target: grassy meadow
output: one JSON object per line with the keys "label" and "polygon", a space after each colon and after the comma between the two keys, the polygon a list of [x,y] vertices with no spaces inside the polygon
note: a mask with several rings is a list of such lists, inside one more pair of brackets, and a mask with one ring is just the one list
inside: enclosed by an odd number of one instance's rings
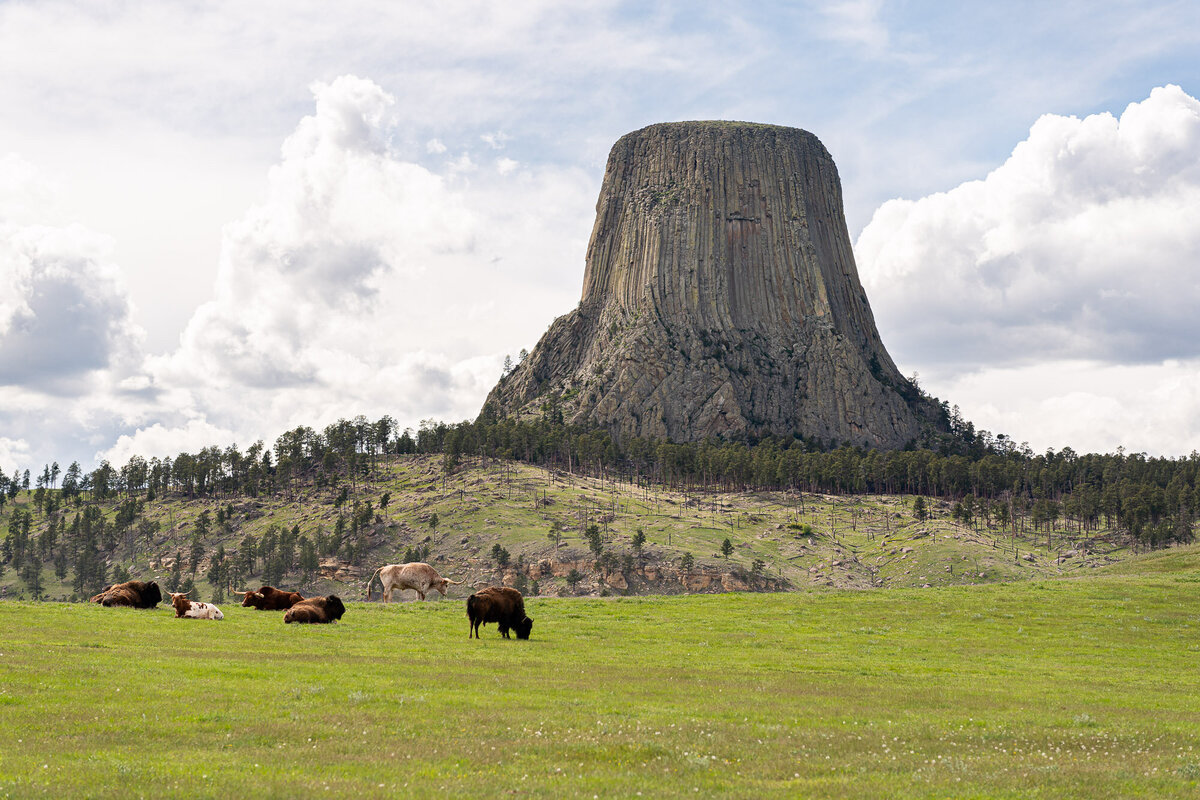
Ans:
{"label": "grassy meadow", "polygon": [[1200,790],[1200,549],[1187,547],[1090,572],[1089,578],[913,589],[529,600],[534,629],[531,641],[503,640],[490,625],[481,641],[468,640],[463,598],[387,605],[351,603],[343,621],[331,626],[284,626],[280,615],[227,606],[224,622],[175,621],[169,608],[144,611],[55,603],[0,602],[0,796],[119,797],[505,796],[552,797],[1195,797]]}

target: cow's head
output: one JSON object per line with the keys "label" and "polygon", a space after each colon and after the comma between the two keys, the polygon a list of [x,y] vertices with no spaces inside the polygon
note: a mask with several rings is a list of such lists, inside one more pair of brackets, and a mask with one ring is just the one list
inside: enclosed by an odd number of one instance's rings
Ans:
{"label": "cow's head", "polygon": [[177,610],[186,611],[191,604],[187,597],[187,593],[168,592],[171,599],[171,603]]}
{"label": "cow's head", "polygon": [[446,595],[448,585],[456,585],[461,584],[461,582],[442,577],[439,577],[437,581],[431,586],[441,593],[444,598]]}
{"label": "cow's head", "polygon": [[529,639],[533,623],[533,620],[527,616],[514,626],[518,639]]}
{"label": "cow's head", "polygon": [[236,593],[240,593],[243,594],[243,600],[241,604],[244,607],[252,607],[256,608],[260,607],[263,601],[263,596],[261,593],[252,591],[240,591]]}

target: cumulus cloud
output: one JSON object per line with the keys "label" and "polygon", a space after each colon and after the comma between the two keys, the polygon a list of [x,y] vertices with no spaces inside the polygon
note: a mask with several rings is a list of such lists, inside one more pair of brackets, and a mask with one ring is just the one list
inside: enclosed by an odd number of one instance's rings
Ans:
{"label": "cumulus cloud", "polygon": [[56,214],[53,188],[39,180],[36,168],[12,155],[0,160],[0,386],[18,386],[58,394],[78,389],[79,382],[96,372],[136,362],[142,332],[132,321],[133,311],[120,271],[110,260],[111,239],[76,224],[43,224]]}
{"label": "cumulus cloud", "polygon": [[1111,452],[1122,446],[1128,451],[1181,456],[1200,449],[1200,358],[1185,361],[1169,360],[1161,364],[1113,364],[1071,360],[984,370],[943,377],[937,391],[962,406],[967,417],[982,428],[1007,433],[1032,444],[1036,450],[1069,446],[1079,452]]}
{"label": "cumulus cloud", "polygon": [[440,173],[406,160],[393,150],[397,110],[393,97],[370,80],[347,76],[313,85],[314,107],[282,144],[278,163],[270,170],[261,200],[225,226],[211,299],[199,304],[173,351],[145,356],[119,266],[111,258],[111,239],[50,215],[54,193],[28,163],[10,157],[0,178],[0,397],[0,429],[22,432],[0,450],[36,460],[105,458],[121,464],[132,454],[167,455],[205,445],[268,439],[295,425],[322,426],[340,417],[389,414],[407,426],[430,416],[450,420],[474,416],[496,379],[505,353],[532,346],[554,316],[574,304],[595,191],[591,176],[572,168],[522,168],[501,158],[494,169],[461,171],[472,159],[466,150]]}
{"label": "cumulus cloud", "polygon": [[0,437],[0,470],[6,470],[6,474],[10,474],[11,470],[17,465],[27,464],[30,451],[29,443],[22,439],[13,439],[6,437]]}
{"label": "cumulus cloud", "polygon": [[[315,109],[284,142],[279,163],[270,170],[265,200],[225,227],[214,299],[201,305],[187,325],[177,352],[149,359],[153,389],[169,395],[175,422],[141,426],[120,446],[125,449],[170,439],[205,422],[216,430],[270,436],[295,425],[322,425],[340,416],[387,413],[407,424],[431,416],[455,420],[474,415],[497,377],[504,353],[531,346],[556,314],[571,306],[577,290],[588,220],[569,209],[587,209],[588,180],[572,171],[516,172],[516,162],[466,177],[460,172],[469,152],[439,174],[403,159],[389,148],[395,107],[392,97],[370,80],[347,76],[313,86]],[[579,270],[555,269],[573,257]],[[545,207],[545,214],[528,214],[533,205]],[[545,308],[543,314],[527,314],[529,307]]]}
{"label": "cumulus cloud", "polygon": [[235,432],[224,428],[220,428],[200,419],[192,419],[178,426],[170,427],[159,422],[137,430],[132,434],[120,435],[113,445],[95,454],[95,461],[107,460],[118,466],[127,463],[133,456],[165,458],[173,458],[181,452],[196,452],[208,446],[226,446],[236,442],[237,436]]}
{"label": "cumulus cloud", "polygon": [[200,308],[183,335],[184,348],[171,359],[180,371],[192,370],[200,378],[261,388],[303,384],[317,380],[324,367],[342,363],[337,351],[368,349],[374,340],[370,326],[381,309],[381,291],[398,278],[414,280],[445,255],[468,252],[472,246],[472,217],[442,178],[419,166],[390,157],[384,140],[385,120],[393,101],[373,82],[347,76],[313,88],[317,108],[283,144],[281,162],[270,171],[268,199],[225,228],[215,299]]}
{"label": "cumulus cloud", "polygon": [[1200,247],[1200,103],[1176,85],[1154,89],[1147,100],[1129,105],[1119,118],[1103,113],[1081,119],[1051,115],[1041,116],[1007,161],[985,177],[918,200],[891,200],[880,207],[856,243],[856,254],[883,338],[898,363],[919,367],[932,393],[961,405],[966,416],[982,426],[1043,447],[1069,445],[1078,450],[1125,448],[1180,455],[1200,446],[1200,282],[1196,278]]}
{"label": "cumulus cloud", "polygon": [[890,346],[901,360],[960,368],[1020,364],[1055,359],[1092,359],[1111,363],[1150,362],[1200,355],[1200,282],[1194,277],[1200,253],[1200,103],[1175,85],[1155,89],[1147,100],[1129,105],[1119,119],[1107,113],[1081,118],[1043,115],[1005,163],[984,178],[917,200],[891,200],[879,208],[856,242],[856,255],[878,319]]}

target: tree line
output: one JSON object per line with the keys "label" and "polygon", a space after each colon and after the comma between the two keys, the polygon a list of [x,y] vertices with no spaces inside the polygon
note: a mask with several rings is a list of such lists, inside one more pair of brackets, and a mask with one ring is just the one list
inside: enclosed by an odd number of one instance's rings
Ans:
{"label": "tree line", "polygon": [[[978,432],[953,409],[947,409],[950,430],[902,450],[876,450],[796,437],[769,437],[756,441],[709,441],[686,443],[614,435],[607,430],[568,425],[549,415],[541,419],[499,419],[486,415],[456,424],[424,419],[417,430],[400,430],[393,418],[340,420],[319,431],[304,425],[280,434],[270,447],[259,440],[243,451],[236,444],[160,459],[134,456],[119,468],[106,461],[87,473],[74,461],[64,472],[56,462],[32,477],[29,471],[0,474],[0,510],[22,490],[32,494],[33,508],[13,509],[0,550],[0,570],[7,566],[34,581],[42,565],[50,562],[61,580],[69,573],[80,594],[118,576],[103,574],[103,562],[122,551],[132,559],[137,542],[149,540],[156,525],[142,516],[144,504],[165,497],[232,499],[274,494],[299,500],[314,489],[334,490],[340,512],[336,527],[311,539],[295,531],[275,531],[258,542],[243,542],[235,557],[217,553],[217,577],[224,586],[257,572],[276,578],[300,569],[311,574],[320,555],[337,555],[355,563],[365,547],[365,535],[389,499],[350,501],[351,493],[372,479],[387,460],[410,454],[440,455],[445,473],[452,473],[466,460],[515,460],[591,476],[693,492],[782,491],[833,494],[904,494],[950,501],[959,520],[1034,529],[1061,523],[1084,532],[1103,526],[1122,531],[1143,547],[1190,542],[1200,505],[1200,453],[1174,459],[1137,453],[1079,454],[1069,447],[1038,454],[1002,435]],[[180,587],[196,572],[200,555],[176,557]],[[203,514],[202,529],[192,533],[192,550],[201,550],[211,522]],[[96,503],[116,504],[115,516],[106,519]],[[34,536],[33,514],[49,521]],[[220,512],[215,525],[229,525]]]}

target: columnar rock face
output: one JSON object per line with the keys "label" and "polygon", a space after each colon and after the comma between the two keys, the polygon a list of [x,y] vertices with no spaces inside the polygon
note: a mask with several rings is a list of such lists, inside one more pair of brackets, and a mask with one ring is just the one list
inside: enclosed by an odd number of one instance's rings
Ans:
{"label": "columnar rock face", "polygon": [[562,414],[567,421],[598,424],[620,434],[693,441],[707,438],[799,434],[824,440],[881,447],[901,447],[942,418],[937,407],[902,377],[883,346],[856,269],[843,214],[840,183],[833,159],[815,136],[799,129],[743,123],[687,122],[654,125],[621,137],[610,152],[586,260],[582,297],[577,309],[555,320],[531,354],[491,391],[483,413],[497,415]]}

